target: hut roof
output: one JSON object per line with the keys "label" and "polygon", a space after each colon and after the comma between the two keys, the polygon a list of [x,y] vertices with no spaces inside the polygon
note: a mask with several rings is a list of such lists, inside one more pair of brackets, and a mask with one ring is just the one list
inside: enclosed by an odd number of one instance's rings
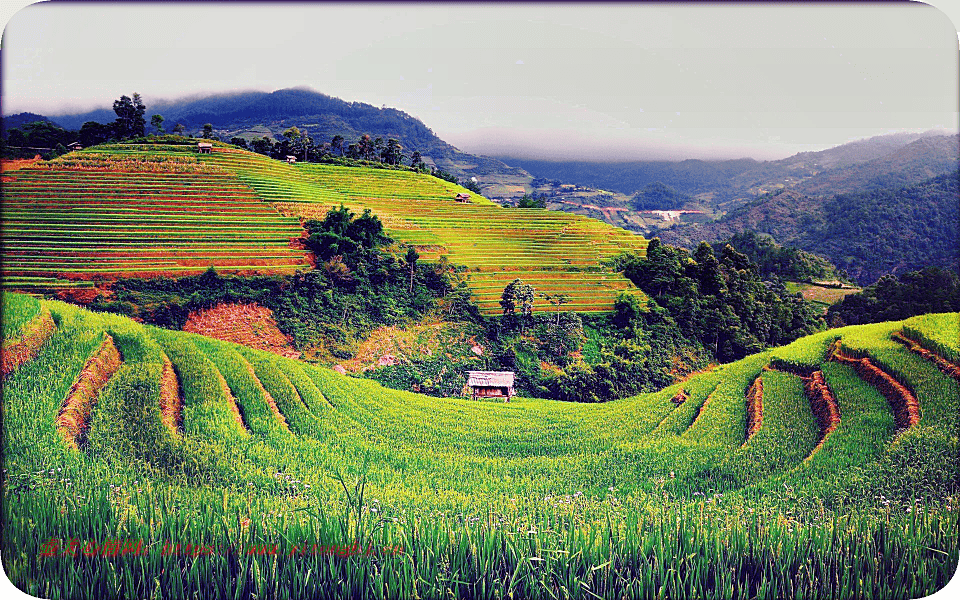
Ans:
{"label": "hut roof", "polygon": [[467,385],[471,387],[513,387],[514,383],[514,372],[476,371],[468,371],[468,381]]}

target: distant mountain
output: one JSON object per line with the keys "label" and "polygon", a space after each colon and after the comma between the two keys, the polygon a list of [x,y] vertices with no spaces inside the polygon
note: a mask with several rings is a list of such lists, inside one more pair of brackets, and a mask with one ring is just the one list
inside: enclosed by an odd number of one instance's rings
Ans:
{"label": "distant mountain", "polygon": [[27,112],[24,112],[13,115],[3,117],[2,122],[2,130],[18,128],[25,124],[41,121],[52,122],[49,118],[41,115]]}
{"label": "distant mountain", "polygon": [[757,161],[750,159],[715,161],[689,160],[677,162],[661,161],[646,161],[622,163],[553,162],[501,157],[506,163],[521,167],[539,179],[554,180],[632,195],[654,183],[663,183],[714,209],[726,211],[776,189],[794,189],[807,195],[827,195],[913,184],[956,169],[960,155],[960,137],[939,131],[921,133],[899,133],[860,140],[818,152],[805,152],[777,161]]}
{"label": "distant mountain", "polygon": [[817,173],[796,186],[798,190],[811,195],[824,195],[856,192],[909,185],[955,170],[958,165],[958,147],[960,140],[957,135],[923,136],[903,146],[894,149],[887,153],[862,162],[837,164]]}
{"label": "distant mountain", "polygon": [[694,159],[679,161],[641,161],[617,163],[607,163],[583,161],[558,162],[506,157],[501,157],[507,164],[519,166],[538,178],[623,193],[629,196],[656,182],[665,184],[685,194],[692,196],[705,192],[725,190],[733,177],[756,170],[761,163],[749,158],[719,161],[709,161]]}
{"label": "distant mountain", "polygon": [[[349,102],[307,89],[296,88],[265,92],[253,91],[147,104],[147,122],[153,114],[162,114],[167,131],[180,122],[188,133],[198,134],[206,123],[212,124],[215,133],[226,141],[235,136],[248,138],[268,136],[277,139],[291,125],[306,130],[316,143],[329,141],[336,135],[343,136],[347,144],[355,142],[362,135],[399,139],[407,156],[414,151],[420,151],[428,165],[434,165],[463,179],[477,177],[485,194],[489,191],[495,195],[507,190],[522,196],[524,185],[533,178],[520,168],[508,166],[498,159],[467,154],[442,140],[420,120],[400,110],[357,102]],[[112,110],[97,110],[82,114],[52,117],[56,123],[67,129],[79,129],[86,121],[111,122],[116,118]]]}
{"label": "distant mountain", "polygon": [[712,223],[676,225],[657,234],[665,243],[694,249],[700,241],[718,242],[745,230],[771,234],[778,243],[796,247],[825,256],[862,284],[871,284],[884,274],[898,274],[932,265],[960,271],[960,199],[959,172],[955,170],[919,183],[894,189],[886,188],[829,196],[808,196],[792,190],[777,191],[740,207]]}

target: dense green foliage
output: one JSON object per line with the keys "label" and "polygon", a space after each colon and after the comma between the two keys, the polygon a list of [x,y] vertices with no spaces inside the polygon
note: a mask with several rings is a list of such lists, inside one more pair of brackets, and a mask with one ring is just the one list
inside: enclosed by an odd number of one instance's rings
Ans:
{"label": "dense green foliage", "polygon": [[[198,336],[146,327],[115,316],[89,313],[65,304],[48,302],[59,329],[35,358],[4,382],[3,556],[6,573],[21,589],[41,597],[369,598],[637,597],[815,597],[829,587],[831,597],[921,597],[940,589],[954,575],[957,556],[957,422],[958,383],[889,338],[891,332],[907,326],[934,332],[955,314],[827,332],[724,366],[658,392],[594,406],[518,398],[509,403],[434,398],[384,389],[377,384]],[[94,409],[89,446],[71,451],[53,425],[63,398],[85,361],[108,332],[124,347],[124,367],[105,386]],[[824,361],[823,352],[833,335],[850,351],[868,356],[914,388],[925,419],[906,432],[895,432],[888,401],[847,366]],[[761,369],[779,354],[824,371],[841,407],[842,422],[817,451],[811,411],[794,375]],[[164,353],[170,358],[183,389],[183,430],[162,425],[155,368]],[[764,426],[747,442],[744,389],[759,376],[765,381]],[[228,417],[231,397],[242,405],[244,426]],[[311,552],[312,546],[339,546],[339,555]],[[682,388],[689,393],[679,407],[673,400]],[[216,382],[223,375],[230,394]]]}
{"label": "dense green foliage", "polygon": [[955,272],[934,267],[928,267],[922,270],[905,273],[900,276],[889,275],[882,277],[874,284],[867,287],[861,292],[847,296],[827,310],[827,318],[830,323],[852,325],[904,319],[912,316],[937,312],[960,311],[960,277]]}
{"label": "dense green foliage", "polygon": [[74,131],[68,131],[47,120],[39,120],[26,123],[14,128],[4,128],[3,136],[0,140],[0,157],[9,159],[26,158],[32,158],[36,155],[49,159],[64,153],[68,144],[78,141],[78,133]]}
{"label": "dense green foliage", "polygon": [[91,303],[90,308],[126,314],[163,327],[182,328],[191,312],[226,302],[254,302],[272,310],[281,331],[292,336],[296,345],[301,348],[322,345],[341,358],[348,358],[357,339],[377,326],[398,324],[421,315],[435,306],[435,299],[452,293],[457,284],[450,271],[439,271],[434,268],[415,269],[412,289],[410,270],[395,246],[383,249],[366,249],[349,256],[346,261],[338,254],[315,270],[290,276],[266,276],[244,277],[221,275],[212,269],[202,275],[170,279],[164,278],[119,280],[114,284],[112,298],[108,300],[99,297]]}
{"label": "dense green foliage", "polygon": [[843,279],[845,274],[838,273],[836,267],[824,258],[797,248],[778,245],[769,235],[760,235],[752,231],[744,231],[735,235],[728,240],[713,245],[715,254],[728,244],[756,264],[763,279],[768,280],[775,276],[780,279],[801,282]]}
{"label": "dense green foliage", "polygon": [[750,231],[771,235],[777,243],[824,256],[862,285],[872,284],[885,274],[900,274],[930,265],[960,271],[960,230],[956,225],[960,220],[958,172],[955,168],[950,172],[903,187],[879,188],[824,197],[807,196],[793,191],[766,194],[730,212],[713,223],[675,226],[662,232],[662,238],[670,243],[691,248],[700,240],[726,240],[738,233]]}
{"label": "dense green foliage", "polygon": [[521,198],[517,200],[516,208],[538,208],[542,209],[546,207],[546,200],[542,197],[532,197],[526,194],[524,194]]}
{"label": "dense green foliage", "polygon": [[702,243],[692,255],[683,250],[661,243],[658,237],[648,243],[646,259],[626,254],[617,259],[619,268],[658,305],[665,308],[683,336],[704,346],[722,363],[758,352],[766,347],[781,345],[817,330],[823,326],[822,320],[811,307],[797,295],[790,295],[783,286],[762,281],[757,266],[729,245],[723,247],[719,261],[709,244]]}
{"label": "dense green foliage", "polygon": [[665,210],[675,210],[683,207],[692,198],[661,182],[657,181],[649,184],[634,194],[631,203],[632,207],[638,211]]}
{"label": "dense green foliage", "polygon": [[824,225],[806,232],[795,242],[797,246],[823,254],[862,283],[872,283],[885,274],[898,274],[930,265],[960,271],[960,203],[956,202],[960,194],[960,170],[912,186],[899,188],[887,188],[854,194],[837,195],[824,204]]}

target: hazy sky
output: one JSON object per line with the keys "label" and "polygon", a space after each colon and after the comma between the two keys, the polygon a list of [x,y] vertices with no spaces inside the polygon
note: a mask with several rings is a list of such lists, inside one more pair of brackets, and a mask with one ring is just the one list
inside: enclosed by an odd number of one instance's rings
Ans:
{"label": "hazy sky", "polygon": [[304,86],[346,100],[396,107],[420,118],[443,139],[469,152],[539,157],[674,158],[710,156],[772,158],[834,146],[855,139],[899,130],[957,129],[960,79],[956,27],[940,10],[919,3],[843,4],[476,4],[144,4],[66,2],[31,5],[13,16],[4,32],[2,52],[2,113],[28,111],[54,115],[110,106],[119,95],[141,92],[146,103],[200,93]]}

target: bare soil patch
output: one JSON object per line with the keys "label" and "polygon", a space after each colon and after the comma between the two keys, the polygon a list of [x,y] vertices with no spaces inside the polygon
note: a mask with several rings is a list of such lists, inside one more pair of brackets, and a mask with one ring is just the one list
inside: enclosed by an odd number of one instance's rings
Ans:
{"label": "bare soil patch", "polygon": [[160,400],[161,417],[164,424],[175,434],[179,434],[182,430],[182,395],[178,377],[168,357],[164,355],[161,377]]}
{"label": "bare soil patch", "polygon": [[828,436],[839,426],[840,420],[839,408],[835,398],[825,381],[822,371],[815,371],[809,378],[805,378],[804,389],[810,401],[812,410],[817,420],[820,431],[820,438],[817,444],[811,452],[807,459],[814,455],[822,446]]}
{"label": "bare soil patch", "polygon": [[191,312],[183,330],[222,340],[240,344],[251,348],[268,351],[288,358],[297,359],[301,358],[301,353],[294,348],[292,338],[279,330],[271,310],[257,304],[224,303],[209,309]]}

